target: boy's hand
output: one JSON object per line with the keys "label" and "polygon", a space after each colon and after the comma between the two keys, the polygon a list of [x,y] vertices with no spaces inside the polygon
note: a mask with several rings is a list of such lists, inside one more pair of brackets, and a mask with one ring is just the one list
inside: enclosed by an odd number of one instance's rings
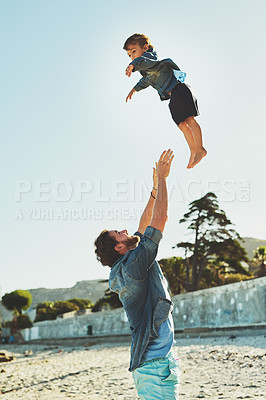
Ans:
{"label": "boy's hand", "polygon": [[127,67],[125,72],[128,77],[130,77],[132,72],[133,72],[134,66],[130,64],[131,65],[127,65],[129,66]]}
{"label": "boy's hand", "polygon": [[135,89],[133,88],[130,92],[126,98],[126,102],[130,99],[131,99],[133,94],[135,93]]}

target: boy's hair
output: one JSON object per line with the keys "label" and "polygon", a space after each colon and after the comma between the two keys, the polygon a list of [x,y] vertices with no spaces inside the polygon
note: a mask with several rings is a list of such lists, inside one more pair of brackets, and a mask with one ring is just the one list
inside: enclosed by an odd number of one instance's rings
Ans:
{"label": "boy's hair", "polygon": [[138,44],[143,48],[145,44],[149,44],[147,45],[152,48],[154,47],[151,44],[150,40],[147,36],[143,34],[136,33],[134,34],[128,38],[124,44],[123,50],[128,50],[128,45],[133,44]]}
{"label": "boy's hair", "polygon": [[97,258],[97,260],[101,262],[102,265],[112,267],[112,266],[121,256],[114,248],[118,243],[115,238],[111,237],[108,230],[103,230],[100,234],[94,243],[95,247],[95,251]]}

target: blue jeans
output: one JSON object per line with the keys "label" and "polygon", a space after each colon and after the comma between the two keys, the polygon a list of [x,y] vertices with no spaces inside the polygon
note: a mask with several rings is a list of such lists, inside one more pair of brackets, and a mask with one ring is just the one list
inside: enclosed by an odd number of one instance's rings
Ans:
{"label": "blue jeans", "polygon": [[168,357],[155,359],[150,361],[145,362],[135,369],[132,373],[135,385],[139,396],[141,400],[178,400],[179,396],[180,374],[179,364],[178,360],[174,358],[171,353]]}

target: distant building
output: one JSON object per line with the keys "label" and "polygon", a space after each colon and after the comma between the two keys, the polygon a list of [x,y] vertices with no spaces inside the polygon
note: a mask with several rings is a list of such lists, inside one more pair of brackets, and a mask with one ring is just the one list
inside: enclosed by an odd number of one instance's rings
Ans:
{"label": "distant building", "polygon": [[12,312],[8,310],[3,306],[2,302],[0,302],[0,323],[7,321],[11,321],[13,318]]}

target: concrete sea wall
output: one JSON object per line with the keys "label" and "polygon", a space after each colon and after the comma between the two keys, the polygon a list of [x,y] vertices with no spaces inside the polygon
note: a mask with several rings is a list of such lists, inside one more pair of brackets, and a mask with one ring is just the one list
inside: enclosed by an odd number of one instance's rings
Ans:
{"label": "concrete sea wall", "polygon": [[176,329],[182,329],[196,327],[221,327],[253,324],[266,322],[266,277],[250,280],[194,292],[180,295],[174,297],[174,318]]}
{"label": "concrete sea wall", "polygon": [[[266,323],[266,277],[255,279],[222,286],[174,296],[172,300],[174,304],[173,316],[176,330],[181,330],[195,328],[212,328],[235,327]],[[25,340],[80,337],[88,336],[126,335],[130,334],[129,324],[123,309],[115,309],[117,310],[105,311],[66,318],[59,318],[54,321],[46,321],[35,323],[33,328],[22,331]]]}

